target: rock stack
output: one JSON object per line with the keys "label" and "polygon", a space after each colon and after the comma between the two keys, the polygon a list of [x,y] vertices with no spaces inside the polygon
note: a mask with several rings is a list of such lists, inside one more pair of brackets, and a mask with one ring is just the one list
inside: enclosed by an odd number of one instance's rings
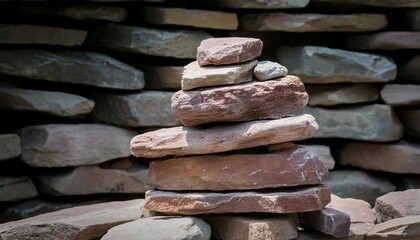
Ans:
{"label": "rock stack", "polygon": [[[297,238],[297,213],[321,210],[330,202],[330,190],[321,184],[328,177],[328,171],[321,160],[310,150],[290,142],[307,139],[313,136],[318,127],[314,117],[308,114],[290,115],[306,106],[309,97],[299,77],[287,75],[287,69],[277,63],[266,61],[257,62],[256,58],[261,54],[263,44],[261,40],[253,38],[211,38],[201,42],[197,54],[197,60],[187,65],[184,69],[182,80],[182,90],[175,93],[172,98],[172,107],[184,126],[162,129],[135,136],[131,142],[131,150],[136,157],[157,158],[149,163],[149,180],[157,189],[146,192],[146,208],[171,215],[224,214],[215,216],[207,215],[205,220],[211,224],[214,236],[226,239],[233,239],[229,234],[249,234],[248,230],[241,227],[253,228],[252,222],[262,221],[254,213],[275,213],[280,215],[265,217],[265,224],[275,224],[282,234],[290,234],[290,238]],[[228,215],[233,213],[250,213],[246,216]],[[229,228],[223,227],[225,223],[230,223]]]}

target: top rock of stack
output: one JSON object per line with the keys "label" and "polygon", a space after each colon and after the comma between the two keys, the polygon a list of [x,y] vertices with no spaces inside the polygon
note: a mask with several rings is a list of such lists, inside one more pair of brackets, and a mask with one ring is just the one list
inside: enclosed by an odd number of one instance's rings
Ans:
{"label": "top rock of stack", "polygon": [[239,63],[251,60],[261,55],[263,44],[261,40],[254,38],[232,37],[226,38],[212,38],[203,40],[197,50],[197,60],[200,66],[213,65],[225,65],[230,64]]}

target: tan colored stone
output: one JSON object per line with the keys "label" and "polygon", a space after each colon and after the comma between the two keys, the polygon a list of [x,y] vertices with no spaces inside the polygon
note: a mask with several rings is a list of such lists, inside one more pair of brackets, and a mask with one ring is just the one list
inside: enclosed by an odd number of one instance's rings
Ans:
{"label": "tan colored stone", "polygon": [[376,199],[375,208],[376,218],[378,223],[386,222],[392,219],[404,217],[409,216],[420,215],[420,189],[409,189],[411,190],[391,192],[384,195]]}
{"label": "tan colored stone", "polygon": [[406,133],[417,138],[420,138],[420,125],[418,124],[420,121],[420,109],[409,109],[407,110],[402,110],[398,112],[398,116],[399,116],[403,124],[405,129],[405,133]]}
{"label": "tan colored stone", "polygon": [[300,14],[278,13],[259,13],[255,14],[244,15],[240,19],[240,29],[248,31],[275,31],[298,32],[358,32],[375,31],[383,28],[387,26],[387,20],[385,15],[379,14],[336,14],[332,15],[318,14]]}
{"label": "tan colored stone", "polygon": [[252,75],[253,69],[257,63],[257,60],[254,60],[246,62],[233,65],[217,66],[210,66],[200,67],[197,61],[195,61],[185,66],[182,76],[182,90],[190,90],[195,88],[215,86],[226,85],[233,85],[241,83],[248,82],[252,80]]}
{"label": "tan colored stone", "polygon": [[0,150],[1,148],[0,155],[0,161],[10,159],[19,156],[21,153],[20,139],[18,135],[14,134],[0,134]]}
{"label": "tan colored stone", "polygon": [[330,202],[330,193],[328,188],[321,185],[315,186],[296,188],[288,188],[284,190],[279,190],[259,192],[254,191],[250,192],[226,192],[222,193],[212,192],[198,192],[190,193],[157,191],[151,190],[146,193],[146,208],[150,210],[171,214],[191,215],[213,213],[243,213],[254,212],[277,213],[290,213],[311,211],[320,210]]}
{"label": "tan colored stone", "polygon": [[407,62],[401,65],[398,69],[398,78],[401,78],[402,80],[409,81],[415,83],[420,82],[420,71],[418,67],[420,64],[420,55],[416,55],[416,56],[412,58]]}
{"label": "tan colored stone", "polygon": [[255,68],[254,69],[254,75],[258,80],[263,81],[269,80],[277,78],[286,76],[288,72],[287,68],[283,66],[278,63],[269,61],[259,61]]}
{"label": "tan colored stone", "polygon": [[239,9],[274,9],[295,8],[303,8],[307,6],[309,2],[309,0],[261,0],[257,1],[253,0],[210,0],[208,1],[216,2],[218,6],[223,7]]}
{"label": "tan colored stone", "polygon": [[420,106],[420,85],[406,84],[386,84],[381,91],[381,97],[386,104],[397,107],[402,106]]}
{"label": "tan colored stone", "polygon": [[376,88],[371,85],[367,84],[357,84],[353,85],[304,85],[309,95],[309,106],[332,106],[336,105],[345,104],[361,103],[366,102],[375,101],[379,99],[379,92]]}
{"label": "tan colored stone", "polygon": [[[4,176],[0,175],[0,202],[4,202],[17,201],[32,198],[37,196],[38,192],[34,184],[30,178],[26,176]],[[1,238],[1,232],[0,235]]]}
{"label": "tan colored stone", "polygon": [[145,88],[152,90],[160,90],[167,89],[180,90],[181,88],[182,75],[184,67],[180,66],[164,66],[142,65],[137,66],[143,71],[146,79],[147,79]]}
{"label": "tan colored stone", "polygon": [[308,95],[303,84],[297,76],[288,76],[263,82],[257,81],[237,85],[221,87],[200,89],[188,91],[179,91],[174,94],[172,98],[172,108],[183,124],[185,126],[194,126],[206,123],[217,122],[240,122],[261,119],[278,119],[305,107],[308,101]]}
{"label": "tan colored stone", "polygon": [[414,240],[420,238],[420,215],[415,216],[411,216],[400,218],[393,219],[386,222],[375,225],[374,229],[367,235],[366,239],[371,240],[380,240],[384,239],[391,240]]}
{"label": "tan colored stone", "polygon": [[368,35],[354,36],[349,37],[347,41],[347,47],[351,49],[368,50],[372,49],[385,50],[413,49],[420,49],[420,32],[415,32],[389,31],[387,32],[381,32],[373,34]]}
{"label": "tan colored stone", "polygon": [[131,150],[134,156],[139,157],[156,158],[171,155],[184,155],[207,154],[247,148],[284,142],[301,140],[309,138],[313,135],[318,128],[318,126],[314,118],[309,115],[298,115],[300,116],[288,117],[276,120],[263,120],[225,125],[212,126],[203,128],[194,128],[180,127],[168,128],[145,133],[134,137],[131,142]]}
{"label": "tan colored stone", "polygon": [[420,1],[418,0],[379,0],[381,1],[375,0],[311,0],[314,1],[331,2],[346,3],[364,5],[370,6],[387,7],[393,8],[410,7],[420,7]]}

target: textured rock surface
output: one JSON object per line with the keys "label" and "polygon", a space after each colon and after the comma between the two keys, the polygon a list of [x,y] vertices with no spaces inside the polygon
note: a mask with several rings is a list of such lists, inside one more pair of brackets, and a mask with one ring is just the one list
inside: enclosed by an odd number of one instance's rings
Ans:
{"label": "textured rock surface", "polygon": [[180,58],[187,58],[194,59],[196,56],[196,50],[202,40],[213,37],[202,31],[184,30],[162,30],[149,28],[137,27],[114,24],[107,24],[98,28],[91,33],[88,38],[88,43],[97,47],[104,47],[119,51],[138,53],[156,56]]}
{"label": "textured rock surface", "polygon": [[88,165],[104,162],[108,160],[130,156],[129,141],[137,132],[116,127],[99,124],[48,124],[44,125],[29,126],[24,128],[19,131],[19,135],[21,139],[22,153],[21,158],[24,162],[33,167],[58,167]]}
{"label": "textured rock surface", "polygon": [[320,210],[330,202],[330,193],[329,189],[321,185],[301,188],[288,188],[282,191],[260,192],[228,192],[224,193],[208,192],[203,192],[185,193],[157,191],[151,190],[146,193],[146,203],[145,207],[150,210],[171,214],[191,215],[213,213],[236,213],[255,212],[278,213],[287,213],[302,212]]}
{"label": "textured rock surface", "polygon": [[139,127],[150,127],[157,126],[162,127],[179,126],[181,124],[175,113],[171,107],[171,98],[174,92],[153,91],[140,91],[142,92],[131,94],[95,94],[93,98],[96,104],[94,111],[92,113],[92,118],[97,121],[109,123],[122,126]]}
{"label": "textured rock surface", "polygon": [[199,218],[193,217],[156,217],[140,219],[111,228],[100,240],[134,239],[154,240],[157,239],[190,240],[209,240],[211,236],[211,228],[206,222]]}
{"label": "textured rock surface", "polygon": [[83,97],[77,95],[61,92],[45,91],[0,87],[0,109],[3,109],[17,111],[24,111],[39,112],[57,116],[67,117],[71,117],[88,114],[94,109],[94,102]]}
{"label": "textured rock surface", "polygon": [[20,24],[0,24],[0,33],[1,37],[0,42],[2,44],[43,44],[52,45],[73,46],[77,46],[82,45],[85,40],[87,35],[86,31],[43,26]]}
{"label": "textured rock surface", "polygon": [[388,193],[376,199],[375,208],[376,218],[378,223],[389,221],[389,220],[408,216],[420,215],[420,189],[409,189],[411,190],[392,192]]}
{"label": "textured rock surface", "polygon": [[420,106],[420,85],[406,84],[386,84],[381,91],[381,97],[386,104],[393,106]]}
{"label": "textured rock surface", "polygon": [[257,79],[263,81],[272,79],[285,76],[287,75],[288,71],[286,68],[278,63],[269,61],[259,61],[255,68],[254,69],[254,74]]}
{"label": "textured rock surface", "polygon": [[145,79],[147,79],[145,88],[148,89],[154,90],[169,89],[173,89],[177,90],[181,89],[182,74],[184,67],[180,66],[160,66],[146,65],[137,66],[144,72]]}
{"label": "textured rock surface", "polygon": [[222,125],[204,128],[192,128],[180,127],[168,128],[145,133],[134,137],[131,142],[131,150],[134,156],[141,157],[155,158],[170,155],[184,155],[207,154],[254,147],[258,146],[306,139],[312,137],[318,127],[317,123],[313,117],[309,115],[301,115],[293,117],[288,117],[276,120],[262,120],[249,122],[239,123],[232,125]]}
{"label": "textured rock surface", "polygon": [[0,150],[1,148],[0,155],[0,161],[10,159],[19,156],[21,153],[20,139],[18,135],[14,134],[0,134]]}
{"label": "textured rock surface", "polygon": [[144,200],[141,199],[137,200],[112,202],[96,204],[71,208],[51,213],[43,214],[38,216],[17,221],[0,224],[0,236],[2,240],[27,239],[65,239],[90,240],[97,239],[107,232],[106,231],[114,226],[118,225],[141,218],[151,216],[151,212],[143,208]]}
{"label": "textured rock surface", "polygon": [[261,40],[254,38],[250,38],[231,37],[227,38],[213,38],[207,39],[202,41],[197,49],[197,61],[200,66],[213,65],[224,65],[245,62],[256,58],[261,55],[263,44]]}
{"label": "textured rock surface", "polygon": [[300,79],[294,76],[288,76],[281,78],[263,82],[257,81],[237,85],[214,88],[210,88],[188,91],[179,91],[172,96],[172,108],[185,126],[193,126],[206,123],[215,122],[240,122],[261,119],[277,119],[283,117],[289,113],[299,110],[306,106],[308,99],[308,95],[303,84]]}
{"label": "textured rock surface", "polygon": [[379,92],[376,88],[371,85],[367,84],[357,84],[353,85],[306,85],[305,87],[307,91],[310,96],[308,105],[313,106],[331,106],[343,104],[349,104],[367,102],[374,101],[378,100],[379,96]]}
{"label": "textured rock surface", "polygon": [[246,62],[233,65],[217,66],[210,66],[200,67],[197,61],[195,61],[185,66],[182,77],[182,82],[181,82],[183,90],[188,90],[196,88],[213,86],[228,85],[232,85],[251,81],[253,69],[257,63],[257,60],[253,60]]}
{"label": "textured rock surface", "polygon": [[322,183],[328,176],[328,171],[324,165],[313,152],[309,151],[300,145],[295,147],[271,153],[242,153],[219,155],[210,155],[183,157],[164,160],[151,161],[150,166],[149,178],[152,184],[161,190],[211,190],[216,191],[242,189],[258,189],[305,185],[318,184]]}
{"label": "textured rock surface", "polygon": [[383,0],[379,1],[375,0],[312,0],[315,1],[332,2],[347,3],[365,5],[369,6],[388,7],[420,7],[420,1],[418,0]]}
{"label": "textured rock surface", "polygon": [[217,239],[260,240],[267,239],[294,239],[297,237],[298,221],[296,214],[285,214],[281,215],[277,215],[272,217],[266,216],[268,217],[240,216],[232,216],[226,215],[205,217],[205,220],[211,225],[212,231],[212,235]]}
{"label": "textured rock surface", "polygon": [[368,234],[366,239],[372,240],[381,239],[418,239],[420,236],[420,216],[419,215],[415,216],[411,216],[400,218],[390,220],[386,222],[375,225],[372,231]]}
{"label": "textured rock surface", "polygon": [[243,15],[240,19],[240,29],[248,31],[275,31],[298,32],[362,32],[378,30],[384,28],[387,24],[387,20],[385,15],[377,14],[348,14],[344,15],[336,14],[332,15],[318,14],[299,14],[277,13],[260,13],[256,14]]}
{"label": "textured rock surface", "polygon": [[278,49],[277,54],[278,61],[288,68],[290,74],[297,75],[305,83],[326,83],[349,82],[361,83],[362,82],[387,82],[395,79],[397,74],[395,62],[385,57],[373,54],[361,53],[343,50],[312,46],[304,47],[283,47]]}
{"label": "textured rock surface", "polygon": [[361,143],[355,142],[346,144],[340,153],[339,162],[344,165],[350,165],[372,170],[396,173],[410,173],[419,174],[420,172],[419,158],[420,152],[419,144],[402,141],[400,142],[387,144]]}
{"label": "textured rock surface", "polygon": [[0,59],[7,64],[0,64],[0,71],[1,74],[27,78],[31,79],[87,85],[106,88],[134,90],[142,89],[144,85],[144,80],[142,72],[126,64],[102,54],[88,52],[68,51],[57,51],[34,49],[0,49]]}
{"label": "textured rock surface", "polygon": [[[30,178],[26,176],[0,176],[0,202],[17,201],[30,198],[36,197],[38,194],[37,190],[34,184]],[[0,235],[1,238],[1,232]]]}
{"label": "textured rock surface", "polygon": [[309,0],[274,0],[276,1],[270,0],[261,0],[257,1],[251,0],[217,0],[218,5],[222,7],[241,9],[273,9],[296,8],[304,8],[309,2]]}
{"label": "textured rock surface", "polygon": [[407,62],[401,65],[402,66],[398,68],[398,77],[404,80],[414,82],[412,83],[420,82],[420,71],[418,67],[420,64],[420,55],[416,55],[416,56],[412,58]]}
{"label": "textured rock surface", "polygon": [[420,121],[420,109],[410,109],[408,110],[403,110],[398,112],[398,116],[399,116],[404,126],[405,130],[406,133],[410,135],[415,137],[420,138],[420,125],[418,124]]}
{"label": "textured rock surface", "polygon": [[347,45],[348,48],[353,49],[367,50],[371,49],[388,50],[411,49],[420,49],[420,32],[380,32],[375,34],[356,36],[352,36],[348,38]]}

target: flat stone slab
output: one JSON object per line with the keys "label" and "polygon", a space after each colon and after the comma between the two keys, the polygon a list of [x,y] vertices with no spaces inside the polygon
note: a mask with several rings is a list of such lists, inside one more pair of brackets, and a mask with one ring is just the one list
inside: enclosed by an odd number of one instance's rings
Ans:
{"label": "flat stone slab", "polygon": [[35,49],[0,49],[0,60],[9,63],[0,65],[0,72],[1,74],[32,79],[86,85],[105,88],[133,90],[141,90],[144,86],[144,80],[143,73],[139,70],[124,63],[102,54],[88,52],[70,51],[58,51]]}
{"label": "flat stone slab", "polygon": [[386,27],[388,22],[386,16],[381,14],[327,14],[307,14],[271,13],[259,13],[255,14],[244,15],[240,19],[240,29],[247,31],[274,31],[297,32],[358,32],[375,31]]}
{"label": "flat stone slab", "polygon": [[172,192],[157,191],[151,190],[146,193],[146,203],[145,207],[150,210],[161,212],[168,214],[185,215],[191,215],[215,213],[246,213],[253,212],[276,213],[290,213],[311,211],[320,210],[330,202],[330,193],[328,188],[321,186],[315,186],[300,188],[291,188],[261,192],[227,192],[223,193],[211,192],[196,192],[192,193]]}
{"label": "flat stone slab", "polygon": [[145,204],[143,199],[137,199],[139,200],[119,201],[89,205],[66,209],[29,218],[17,221],[0,224],[0,236],[2,240],[29,239],[61,239],[90,240],[97,239],[107,232],[107,230],[115,226],[144,217],[149,217],[153,214],[142,206]]}
{"label": "flat stone slab", "polygon": [[130,239],[136,239],[153,240],[160,239],[189,240],[187,239],[196,240],[209,240],[211,236],[211,229],[208,223],[199,218],[193,217],[183,217],[157,216],[159,217],[144,218],[113,227],[100,239],[103,240]]}
{"label": "flat stone slab", "polygon": [[252,79],[253,68],[257,65],[257,60],[254,60],[246,62],[233,65],[217,66],[210,66],[200,67],[197,61],[195,61],[185,66],[182,76],[182,90],[190,90],[195,88],[215,86],[228,85],[233,85],[251,81]]}
{"label": "flat stone slab", "polygon": [[0,134],[0,150],[1,148],[0,155],[0,161],[18,157],[21,153],[20,139],[18,135],[14,134]]}
{"label": "flat stone slab", "polygon": [[420,148],[419,144],[400,141],[401,142],[387,144],[365,143],[361,143],[353,142],[346,144],[340,153],[339,162],[343,165],[347,165],[356,166],[365,169],[395,173],[407,173],[420,174],[420,167],[419,163],[420,159],[418,157],[420,153]]}
{"label": "flat stone slab", "polygon": [[373,86],[369,84],[363,84],[341,85],[304,85],[310,97],[308,104],[310,106],[332,106],[344,104],[350,104],[368,102],[375,101],[379,99],[379,91]]}
{"label": "flat stone slab", "polygon": [[43,26],[32,25],[22,24],[0,24],[0,33],[1,37],[0,42],[2,44],[35,44],[58,45],[70,47],[73,46],[79,46],[83,44],[87,36],[87,32],[82,30],[60,28]]}
{"label": "flat stone slab", "polygon": [[169,89],[180,90],[181,88],[182,75],[184,67],[182,66],[167,66],[145,65],[137,65],[137,67],[143,71],[145,76],[146,82],[145,88],[151,90],[158,90]]}
{"label": "flat stone slab", "polygon": [[387,239],[416,239],[420,237],[420,216],[419,215],[415,216],[411,216],[400,218],[393,219],[386,222],[375,225],[372,231],[367,235],[366,239],[372,240]]}
{"label": "flat stone slab", "polygon": [[303,84],[298,77],[288,75],[285,77],[262,82],[258,81],[229,86],[212,88],[206,88],[188,91],[179,91],[174,94],[172,98],[172,108],[181,121],[184,126],[194,126],[206,123],[217,122],[241,122],[260,119],[278,119],[285,116],[290,113],[297,111],[305,107],[308,101],[308,95]]}
{"label": "flat stone slab", "polygon": [[395,79],[397,72],[396,64],[390,59],[379,55],[355,52],[344,50],[313,46],[307,46],[303,47],[282,47],[277,50],[277,60],[284,65],[289,70],[289,74],[296,75],[305,83],[314,83],[318,84],[346,82],[362,83],[367,82],[387,82]]}
{"label": "flat stone slab", "polygon": [[131,142],[131,150],[134,156],[139,157],[156,158],[171,155],[185,155],[208,154],[228,151],[278,143],[301,140],[312,137],[318,127],[317,123],[313,117],[307,114],[291,117],[287,117],[276,120],[263,120],[239,123],[235,124],[228,124],[202,128],[196,128],[178,127],[162,129],[145,133],[134,137]]}
{"label": "flat stone slab", "polygon": [[418,0],[383,0],[379,1],[375,0],[311,0],[314,1],[330,2],[339,3],[345,3],[363,5],[371,6],[386,7],[391,8],[410,7],[416,7],[414,8],[420,7],[420,1]]}
{"label": "flat stone slab", "polygon": [[398,115],[401,120],[403,124],[405,129],[405,133],[406,133],[417,138],[420,138],[420,125],[418,124],[420,121],[420,109],[409,109],[407,110],[402,110],[398,112]]}
{"label": "flat stone slab", "polygon": [[283,66],[278,63],[269,61],[259,61],[255,68],[254,69],[254,75],[258,80],[263,81],[269,80],[277,78],[286,76],[288,72],[287,68]]}
{"label": "flat stone slab", "polygon": [[383,50],[389,50],[412,49],[420,49],[420,32],[400,32],[396,31],[394,32],[390,31],[388,32],[381,32],[373,34],[368,35],[354,36],[349,37],[347,41],[347,47],[351,49],[368,50],[372,49]]}
{"label": "flat stone slab", "polygon": [[398,77],[402,79],[402,80],[409,81],[414,83],[420,82],[420,71],[418,67],[420,64],[420,55],[416,55],[416,56],[412,58],[408,61],[404,63],[399,66],[398,71]]}
{"label": "flat stone slab", "polygon": [[77,95],[61,92],[52,91],[30,90],[16,88],[0,87],[0,109],[16,111],[25,111],[45,113],[46,114],[64,117],[72,117],[89,114],[93,109],[95,104],[93,101]]}
{"label": "flat stone slab", "polygon": [[254,38],[234,37],[227,37],[225,38],[210,38],[202,41],[199,46],[197,50],[197,61],[200,66],[213,65],[223,65],[239,63],[248,61],[256,58],[261,55],[262,50],[263,46],[263,42],[259,39]]}
{"label": "flat stone slab", "polygon": [[91,46],[109,48],[117,51],[137,53],[156,56],[194,59],[196,58],[197,48],[202,40],[213,37],[212,36],[202,31],[196,30],[164,30],[148,28],[120,25],[111,23],[101,26],[90,33],[87,41]]}
{"label": "flat stone slab", "polygon": [[154,186],[160,190],[210,190],[214,191],[258,189],[320,184],[328,178],[328,171],[322,162],[314,153],[301,146],[295,146],[295,147],[271,153],[237,153],[214,155],[207,155],[173,158],[166,160],[157,160],[150,163],[149,179]]}
{"label": "flat stone slab", "polygon": [[258,1],[250,0],[211,0],[209,1],[214,1],[221,7],[231,8],[238,9],[273,9],[302,8],[306,7],[309,3],[309,0],[278,0],[274,1],[270,0],[262,0]]}
{"label": "flat stone slab", "polygon": [[408,84],[386,84],[381,91],[381,97],[386,104],[397,107],[404,106],[420,106],[420,85]]}
{"label": "flat stone slab", "polygon": [[375,209],[376,219],[378,223],[389,221],[389,220],[409,216],[420,215],[420,189],[410,189],[405,191],[401,191],[391,192],[377,198],[374,209]]}
{"label": "flat stone slab", "polygon": [[[0,202],[5,202],[18,201],[31,198],[38,196],[38,192],[32,180],[27,176],[6,176],[0,175]],[[0,237],[2,237],[1,234],[0,232]]]}
{"label": "flat stone slab", "polygon": [[96,104],[91,116],[96,121],[114,124],[119,126],[138,127],[165,127],[180,126],[181,123],[171,107],[171,98],[174,92],[154,91],[142,91],[138,93],[128,94],[108,94],[102,93],[93,95],[93,98]]}
{"label": "flat stone slab", "polygon": [[59,167],[88,165],[95,164],[118,158],[126,157],[130,156],[129,141],[136,133],[135,131],[99,124],[47,124],[43,125],[28,126],[22,129],[18,133],[21,139],[22,152],[21,159],[30,166],[35,167]]}

